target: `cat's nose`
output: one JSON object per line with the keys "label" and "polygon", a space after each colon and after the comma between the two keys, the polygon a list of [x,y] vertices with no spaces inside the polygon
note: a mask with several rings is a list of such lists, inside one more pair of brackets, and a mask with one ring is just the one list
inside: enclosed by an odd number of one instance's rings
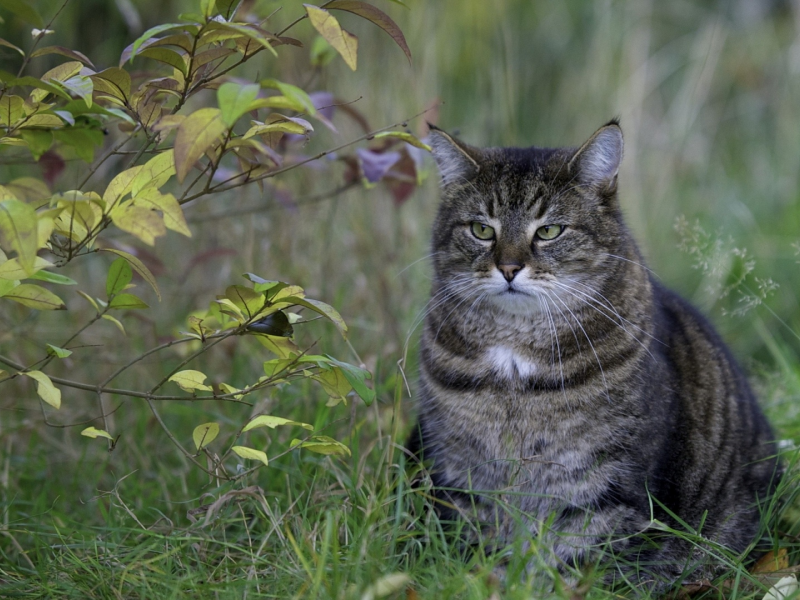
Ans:
{"label": "cat's nose", "polygon": [[505,279],[509,282],[511,282],[519,271],[522,269],[522,265],[514,263],[506,263],[498,265],[498,269],[502,272]]}

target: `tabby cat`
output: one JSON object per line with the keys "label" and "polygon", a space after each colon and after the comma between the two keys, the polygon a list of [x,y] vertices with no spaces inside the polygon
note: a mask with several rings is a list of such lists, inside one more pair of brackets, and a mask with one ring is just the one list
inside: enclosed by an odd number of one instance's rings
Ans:
{"label": "tabby cat", "polygon": [[704,552],[683,538],[664,533],[662,523],[679,530],[695,529],[703,538],[744,553],[756,539],[761,511],[776,484],[778,469],[772,432],[739,366],[708,322],[691,305],[666,288],[649,271],[623,219],[617,195],[617,175],[623,153],[623,136],[617,120],[602,127],[580,148],[474,148],[432,127],[431,147],[442,178],[442,199],[433,233],[434,280],[422,338],[418,423],[408,447],[424,457],[441,503],[469,520],[477,519],[505,545],[511,542],[521,520],[507,517],[511,505],[531,534],[545,538],[552,554],[549,563],[562,569],[583,565],[604,550],[624,558],[641,585],[709,574],[699,568]]}

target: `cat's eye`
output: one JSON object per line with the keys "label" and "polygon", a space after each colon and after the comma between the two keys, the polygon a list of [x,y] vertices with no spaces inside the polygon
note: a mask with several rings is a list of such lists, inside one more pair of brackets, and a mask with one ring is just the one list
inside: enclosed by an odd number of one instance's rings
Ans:
{"label": "cat's eye", "polygon": [[493,228],[489,226],[479,222],[473,222],[471,225],[471,231],[474,236],[479,239],[486,241],[494,239],[495,235],[495,232]]}
{"label": "cat's eye", "polygon": [[535,235],[538,239],[543,240],[550,240],[554,239],[560,235],[563,231],[564,227],[560,225],[546,225],[537,229]]}

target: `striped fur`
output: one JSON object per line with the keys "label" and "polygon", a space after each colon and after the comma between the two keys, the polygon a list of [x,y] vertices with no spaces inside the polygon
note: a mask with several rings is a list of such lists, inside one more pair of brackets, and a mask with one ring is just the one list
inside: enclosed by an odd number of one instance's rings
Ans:
{"label": "striped fur", "polygon": [[[700,573],[688,565],[699,553],[677,538],[660,537],[652,519],[680,528],[670,511],[707,538],[742,553],[755,540],[762,505],[774,487],[777,471],[773,435],[740,368],[708,322],[684,300],[661,285],[648,270],[622,218],[616,192],[617,172],[622,156],[622,134],[617,122],[610,122],[579,149],[476,149],[434,129],[431,134],[433,152],[443,176],[442,200],[433,233],[434,281],[422,339],[418,426],[408,445],[430,465],[433,482],[462,515],[489,523],[502,544],[514,536],[515,520],[505,517],[497,498],[521,511],[526,528],[549,539],[555,565],[581,565],[602,547],[648,567],[645,578],[673,581],[683,573]],[[553,240],[536,239],[535,232],[544,225],[562,225],[563,232]],[[495,240],[480,240],[470,230],[475,221],[494,228]],[[500,268],[512,264],[517,271],[509,283]]]}

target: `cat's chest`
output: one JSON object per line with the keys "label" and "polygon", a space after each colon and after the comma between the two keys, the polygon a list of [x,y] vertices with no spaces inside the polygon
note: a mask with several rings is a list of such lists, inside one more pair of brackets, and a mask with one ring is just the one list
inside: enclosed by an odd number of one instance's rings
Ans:
{"label": "cat's chest", "polygon": [[526,379],[536,375],[540,371],[540,366],[531,354],[511,345],[498,344],[488,347],[484,352],[482,358],[485,367],[491,370],[499,376],[505,379]]}

